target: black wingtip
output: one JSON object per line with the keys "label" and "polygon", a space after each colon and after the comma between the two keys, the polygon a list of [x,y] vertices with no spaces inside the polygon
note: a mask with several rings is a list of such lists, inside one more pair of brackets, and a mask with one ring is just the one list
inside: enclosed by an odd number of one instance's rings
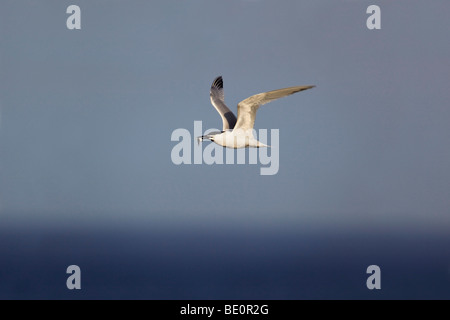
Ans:
{"label": "black wingtip", "polygon": [[222,76],[218,76],[213,82],[212,87],[214,87],[219,89],[223,89],[223,80]]}

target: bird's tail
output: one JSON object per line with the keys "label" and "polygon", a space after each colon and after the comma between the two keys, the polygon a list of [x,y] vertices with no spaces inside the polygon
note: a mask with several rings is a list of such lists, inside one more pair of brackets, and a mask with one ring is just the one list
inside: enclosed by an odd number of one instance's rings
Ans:
{"label": "bird's tail", "polygon": [[257,146],[257,148],[264,147],[269,147],[269,148],[272,146],[264,144],[258,141],[257,144],[256,148]]}

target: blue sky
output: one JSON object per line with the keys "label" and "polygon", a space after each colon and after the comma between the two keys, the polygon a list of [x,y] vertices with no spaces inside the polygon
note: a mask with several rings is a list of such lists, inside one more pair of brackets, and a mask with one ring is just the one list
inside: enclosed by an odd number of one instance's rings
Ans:
{"label": "blue sky", "polygon": [[[61,1],[57,3],[28,1],[25,5],[5,0],[1,12],[1,67],[0,186],[1,216],[4,221],[47,224],[52,221],[80,223],[176,223],[214,221],[232,225],[237,221],[266,226],[328,228],[412,227],[417,230],[444,231],[450,227],[449,204],[450,170],[448,87],[450,46],[447,33],[448,4],[444,1],[380,1],[382,30],[367,30],[366,25],[368,1],[189,1],[112,1],[76,1],[81,9],[81,30],[67,30],[65,9],[73,2]],[[204,129],[220,127],[220,118],[209,102],[209,86],[217,75],[223,75],[226,101],[234,112],[238,102],[253,94],[286,86],[315,84],[317,88],[268,104],[258,111],[256,129],[280,129],[280,170],[276,176],[259,176],[259,165],[174,165],[169,156],[175,143],[170,140],[171,132],[179,127],[193,131],[194,120],[202,120]]]}

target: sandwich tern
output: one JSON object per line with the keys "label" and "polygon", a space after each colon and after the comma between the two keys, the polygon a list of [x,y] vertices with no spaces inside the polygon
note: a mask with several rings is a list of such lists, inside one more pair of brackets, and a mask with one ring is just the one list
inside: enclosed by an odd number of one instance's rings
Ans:
{"label": "sandwich tern", "polygon": [[238,103],[237,108],[238,112],[236,117],[230,109],[226,105],[224,101],[223,79],[221,75],[212,82],[210,92],[210,96],[211,102],[222,118],[223,123],[223,127],[222,131],[214,132],[197,138],[199,143],[204,140],[210,140],[217,144],[227,148],[266,147],[271,147],[260,142],[254,138],[253,131],[254,124],[257,110],[260,106],[280,98],[305,90],[315,87],[314,85],[302,86],[296,86],[270,91],[257,94],[249,97]]}

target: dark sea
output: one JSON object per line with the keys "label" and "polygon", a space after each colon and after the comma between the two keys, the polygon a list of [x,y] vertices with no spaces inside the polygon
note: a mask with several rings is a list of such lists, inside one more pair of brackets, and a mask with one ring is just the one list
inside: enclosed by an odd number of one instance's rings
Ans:
{"label": "dark sea", "polygon": [[[450,299],[450,236],[441,234],[399,232],[395,230],[366,232],[321,231],[275,230],[235,228],[230,226],[214,229],[209,226],[172,227],[168,225],[151,227],[123,226],[118,224],[105,227],[66,226],[38,227],[0,226],[0,299],[231,299],[235,300],[262,299],[296,300],[301,299]],[[78,265],[81,271],[81,290],[68,290],[66,268],[71,265]],[[369,290],[366,285],[369,265],[379,265],[381,289]]]}

